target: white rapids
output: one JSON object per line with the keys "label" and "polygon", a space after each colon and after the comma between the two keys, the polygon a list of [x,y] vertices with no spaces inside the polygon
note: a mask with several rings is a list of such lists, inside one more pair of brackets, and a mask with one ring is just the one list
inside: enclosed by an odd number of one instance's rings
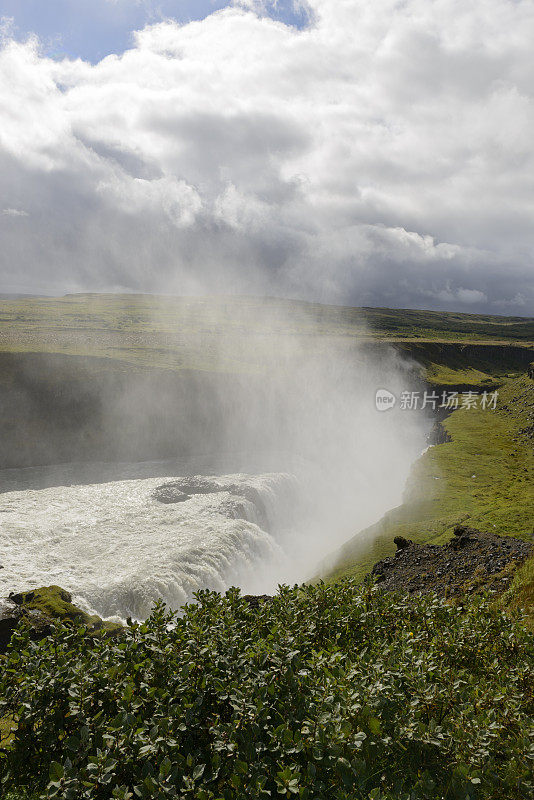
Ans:
{"label": "white rapids", "polygon": [[291,475],[276,473],[178,477],[175,471],[158,470],[159,477],[134,477],[136,471],[131,464],[129,479],[85,483],[79,476],[69,486],[72,468],[64,467],[64,475],[49,481],[49,467],[2,471],[0,506],[0,597],[26,588],[56,584],[72,592],[75,604],[105,618],[145,618],[159,597],[175,610],[192,599],[194,592],[205,587],[221,591],[238,584],[245,593],[273,590],[273,575],[280,574],[284,558],[284,541],[290,538],[283,512],[289,508],[296,484]]}

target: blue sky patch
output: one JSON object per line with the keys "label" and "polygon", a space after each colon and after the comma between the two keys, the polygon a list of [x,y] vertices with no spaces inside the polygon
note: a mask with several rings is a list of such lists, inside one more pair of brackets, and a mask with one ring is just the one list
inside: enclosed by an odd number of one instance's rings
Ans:
{"label": "blue sky patch", "polygon": [[[11,21],[10,33],[15,39],[24,40],[31,34],[36,34],[41,41],[44,55],[54,58],[80,58],[95,63],[111,53],[120,54],[132,46],[132,32],[166,19],[173,19],[180,22],[203,19],[210,14],[232,4],[223,0],[45,0],[0,0],[0,17]],[[309,20],[305,9],[295,8],[292,0],[279,0],[267,4],[269,16],[293,26],[304,27]]]}

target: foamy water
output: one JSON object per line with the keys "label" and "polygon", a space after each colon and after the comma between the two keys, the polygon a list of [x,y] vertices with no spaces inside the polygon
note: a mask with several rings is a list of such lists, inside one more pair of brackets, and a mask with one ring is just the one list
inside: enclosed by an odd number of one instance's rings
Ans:
{"label": "foamy water", "polygon": [[[103,617],[144,618],[159,597],[175,610],[191,599],[196,589],[209,588],[223,591],[231,585],[240,585],[245,592],[271,591],[277,584],[273,577],[283,573],[284,543],[292,537],[284,518],[296,486],[293,477],[281,473],[219,475],[208,477],[190,474],[181,481],[176,472],[159,466],[158,477],[143,477],[144,465],[122,465],[121,473],[130,473],[129,479],[90,482],[92,471],[87,465],[72,466],[0,472],[3,491],[0,495],[0,597],[11,591],[56,583],[72,592],[78,605]],[[108,465],[102,471],[105,480],[114,470]]]}

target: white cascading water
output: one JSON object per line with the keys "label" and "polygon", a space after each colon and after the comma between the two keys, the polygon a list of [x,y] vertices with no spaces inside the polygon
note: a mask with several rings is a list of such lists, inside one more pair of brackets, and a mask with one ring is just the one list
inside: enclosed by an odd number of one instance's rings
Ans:
{"label": "white cascading water", "polygon": [[[181,479],[171,472],[168,477],[134,478],[107,482],[17,489],[31,475],[30,485],[38,485],[41,471],[44,483],[49,472],[46,467],[27,470],[7,470],[8,490],[0,494],[1,537],[0,542],[0,597],[25,587],[57,584],[73,593],[74,601],[85,610],[107,618],[145,618],[159,597],[175,610],[191,599],[198,589],[209,588],[221,591],[238,584],[245,593],[273,590],[273,576],[283,572],[285,531],[280,523],[287,514],[287,501],[295,488],[294,480],[286,474],[232,475],[212,477],[192,476]],[[65,482],[75,476],[76,465],[63,468]]]}

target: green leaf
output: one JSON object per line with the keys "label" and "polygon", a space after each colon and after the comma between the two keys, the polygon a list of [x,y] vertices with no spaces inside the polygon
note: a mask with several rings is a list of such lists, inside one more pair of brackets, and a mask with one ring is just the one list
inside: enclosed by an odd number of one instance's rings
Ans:
{"label": "green leaf", "polygon": [[368,724],[371,732],[376,735],[379,735],[381,731],[381,725],[380,721],[377,717],[373,717],[369,719]]}
{"label": "green leaf", "polygon": [[56,761],[52,761],[49,768],[49,776],[51,781],[60,781],[64,776],[64,769],[62,765]]}

